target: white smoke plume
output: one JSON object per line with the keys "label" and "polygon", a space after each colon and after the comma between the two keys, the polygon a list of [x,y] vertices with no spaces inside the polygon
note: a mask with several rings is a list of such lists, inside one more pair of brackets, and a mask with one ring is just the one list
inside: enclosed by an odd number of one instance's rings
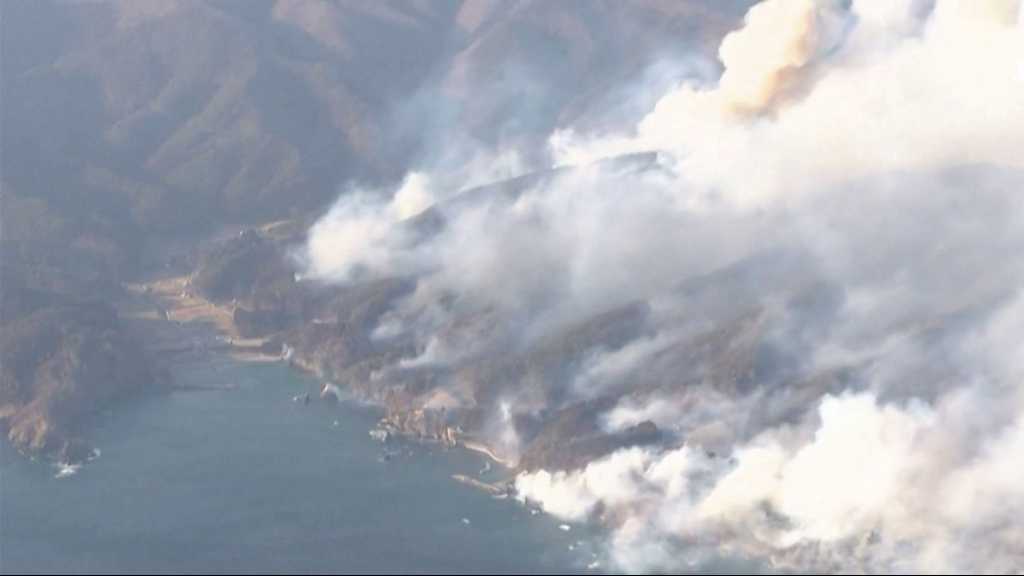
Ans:
{"label": "white smoke plume", "polygon": [[[590,355],[565,385],[574,399],[620,391],[624,398],[601,418],[609,431],[652,419],[677,441],[667,447],[627,448],[571,471],[542,470],[522,473],[515,483],[521,497],[566,520],[600,519],[612,528],[611,553],[617,567],[630,571],[693,569],[721,557],[743,558],[769,568],[855,572],[1024,572],[1024,277],[1024,8],[1019,0],[763,0],[721,45],[722,76],[713,84],[683,83],[663,96],[643,120],[617,134],[580,134],[568,127],[551,136],[552,163],[577,168],[551,173],[513,196],[494,195],[471,202],[436,205],[447,225],[429,238],[415,238],[399,223],[442,194],[411,177],[391,202],[347,196],[311,231],[308,255],[312,274],[339,282],[360,276],[418,276],[416,291],[405,306],[413,320],[438,323],[422,311],[443,294],[457,297],[448,314],[464,309],[490,310],[527,340],[563,324],[638,300],[652,304],[648,332],[626,346]],[[694,333],[747,316],[786,361],[793,376],[746,390],[723,390],[701,372],[684,388],[642,387],[652,380],[678,381],[696,362],[665,363]],[[678,283],[742,262],[774,247],[802,254],[795,271],[757,270],[734,293],[680,297]],[[794,312],[779,294],[798,292],[817,281],[839,294],[827,316]],[[597,160],[657,150],[652,167]]]}
{"label": "white smoke plume", "polygon": [[757,4],[748,12],[744,28],[725,37],[721,45],[719,55],[725,69],[719,81],[717,90],[724,105],[738,112],[758,113],[786,98],[789,91],[796,89],[809,67],[838,44],[838,38],[843,22],[838,10],[838,3],[825,0],[781,0]]}

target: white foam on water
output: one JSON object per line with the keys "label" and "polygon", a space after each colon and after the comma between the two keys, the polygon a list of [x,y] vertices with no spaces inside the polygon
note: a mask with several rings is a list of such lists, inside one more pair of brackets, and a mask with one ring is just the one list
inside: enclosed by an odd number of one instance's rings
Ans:
{"label": "white foam on water", "polygon": [[[54,465],[58,472],[54,476],[55,479],[67,478],[77,474],[84,464],[80,463],[74,464],[67,462],[58,462]],[[98,448],[92,448],[90,455],[86,458],[85,462],[92,462],[100,457],[102,453]]]}
{"label": "white foam on water", "polygon": [[58,479],[65,478],[75,475],[80,470],[81,466],[80,464],[58,463],[57,466],[58,471],[55,475],[54,478]]}

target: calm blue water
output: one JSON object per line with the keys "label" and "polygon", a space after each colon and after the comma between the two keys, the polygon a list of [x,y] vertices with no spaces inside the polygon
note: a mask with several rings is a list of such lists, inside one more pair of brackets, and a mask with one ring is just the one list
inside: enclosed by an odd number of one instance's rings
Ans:
{"label": "calm blue water", "polygon": [[478,474],[484,463],[479,456],[463,451],[405,445],[402,455],[381,463],[382,446],[367,436],[377,417],[368,409],[348,404],[333,406],[315,401],[307,407],[290,401],[291,396],[318,388],[316,382],[281,365],[228,363],[194,370],[180,376],[189,383],[213,385],[236,384],[233,390],[172,392],[122,405],[99,418],[91,436],[103,454],[71,477],[57,478],[51,463],[29,461],[4,445],[0,460],[0,564],[2,572],[531,572],[580,571],[594,559],[582,530],[560,531],[558,522],[507,500],[500,501],[450,480],[453,473]]}

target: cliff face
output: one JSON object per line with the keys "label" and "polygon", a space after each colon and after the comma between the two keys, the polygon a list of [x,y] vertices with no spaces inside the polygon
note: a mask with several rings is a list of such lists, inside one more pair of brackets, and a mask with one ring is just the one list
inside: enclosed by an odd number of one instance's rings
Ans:
{"label": "cliff face", "polygon": [[41,309],[4,325],[0,345],[0,423],[13,445],[22,451],[49,453],[74,462],[84,457],[83,426],[91,416],[110,403],[142,390],[153,382],[143,352],[121,327],[113,310],[101,303],[55,305]]}
{"label": "cliff face", "polygon": [[120,279],[132,265],[136,254],[128,239],[131,227],[118,228],[108,213],[86,210],[76,214],[71,208],[5,188],[0,195],[0,388],[0,427],[16,448],[27,452],[44,453],[68,460],[80,460],[88,455],[85,428],[90,416],[112,402],[145,388],[152,380],[147,357],[142,353],[135,337],[129,336],[110,303],[121,296]]}

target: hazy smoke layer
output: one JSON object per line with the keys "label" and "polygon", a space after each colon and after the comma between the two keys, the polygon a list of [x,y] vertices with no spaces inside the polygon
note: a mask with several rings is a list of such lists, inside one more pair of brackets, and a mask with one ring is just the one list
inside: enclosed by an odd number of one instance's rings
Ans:
{"label": "hazy smoke layer", "polygon": [[[417,276],[417,291],[389,316],[390,329],[419,334],[433,363],[457,363],[465,348],[445,347],[436,330],[453,315],[483,311],[501,318],[502,338],[527,342],[566,324],[630,302],[647,301],[651,310],[645,335],[622,347],[593,353],[564,385],[575,400],[615,393],[620,400],[602,419],[610,431],[650,419],[679,440],[669,447],[622,450],[575,471],[536,471],[517,478],[519,495],[568,520],[600,517],[615,527],[611,555],[626,570],[673,570],[724,556],[750,558],[783,568],[855,571],[1024,572],[1024,257],[1024,11],[1019,0],[765,0],[750,10],[743,27],[724,39],[719,54],[725,70],[715,85],[685,84],[666,94],[638,125],[620,134],[598,135],[560,131],[550,139],[554,164],[577,168],[553,172],[516,194],[495,194],[436,206],[446,225],[426,236],[409,220],[442,194],[424,188],[430,177],[412,174],[393,199],[347,194],[312,231],[307,253],[312,274],[339,282],[386,276]],[[707,374],[677,387],[700,358],[666,364],[664,352],[711,327],[729,325],[772,349],[774,368],[747,389],[725,389]],[[681,291],[681,284],[731,265],[745,271],[720,292]],[[512,386],[501,404],[502,422],[528,410]],[[593,161],[656,149],[656,161]],[[431,304],[443,297],[456,303],[441,309]],[[807,293],[823,304],[800,305]]]}

